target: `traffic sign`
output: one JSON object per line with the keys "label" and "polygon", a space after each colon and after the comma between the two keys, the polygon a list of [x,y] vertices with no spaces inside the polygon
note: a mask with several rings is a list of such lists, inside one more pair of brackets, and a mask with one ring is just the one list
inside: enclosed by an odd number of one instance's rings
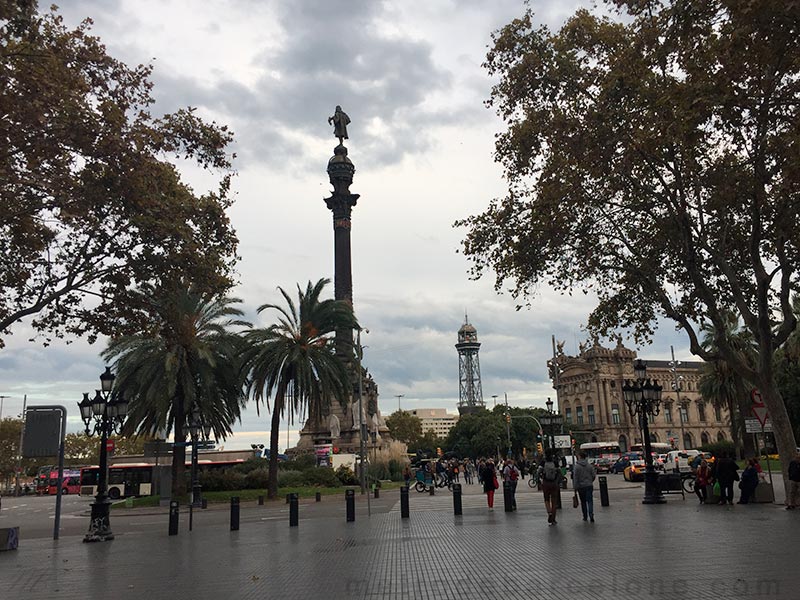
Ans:
{"label": "traffic sign", "polygon": [[757,418],[749,417],[745,417],[745,423],[746,433],[757,433],[768,432],[768,433],[773,431],[772,424],[771,420],[768,417],[763,426],[762,430],[762,424]]}
{"label": "traffic sign", "polygon": [[570,448],[571,443],[571,439],[569,435],[558,435],[553,437],[554,443],[554,448]]}
{"label": "traffic sign", "polygon": [[106,442],[106,452],[112,456],[115,450],[115,441],[113,438],[109,438]]}
{"label": "traffic sign", "polygon": [[751,407],[751,411],[755,417],[762,425],[766,422],[769,417],[769,413],[767,407],[763,405],[755,405],[755,404]]}

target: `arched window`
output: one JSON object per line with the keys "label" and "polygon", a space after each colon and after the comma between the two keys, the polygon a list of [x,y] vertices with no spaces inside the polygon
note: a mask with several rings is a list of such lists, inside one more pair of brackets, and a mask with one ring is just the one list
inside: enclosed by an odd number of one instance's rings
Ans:
{"label": "arched window", "polygon": [[650,441],[653,442],[659,442],[658,435],[655,433],[650,433]]}
{"label": "arched window", "polygon": [[619,446],[622,453],[624,453],[628,451],[628,444],[627,439],[625,435],[620,435],[618,439]]}
{"label": "arched window", "polygon": [[704,432],[701,433],[701,445],[705,446],[709,444],[710,440],[708,433],[704,431]]}
{"label": "arched window", "polygon": [[717,435],[717,441],[719,442],[726,441],[726,439],[725,435],[721,430]]}
{"label": "arched window", "polygon": [[598,440],[596,435],[592,435],[591,438],[591,442],[596,443]]}
{"label": "arched window", "polygon": [[684,449],[692,449],[694,448],[694,444],[692,435],[690,432],[686,432],[684,436]]}

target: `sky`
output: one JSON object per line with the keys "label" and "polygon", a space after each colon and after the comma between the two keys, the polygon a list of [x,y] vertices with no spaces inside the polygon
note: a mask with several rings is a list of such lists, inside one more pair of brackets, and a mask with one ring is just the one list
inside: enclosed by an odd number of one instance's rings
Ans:
{"label": "sky", "polygon": [[[358,0],[94,0],[63,0],[57,4],[68,26],[90,17],[109,54],[129,64],[153,63],[154,115],[193,105],[202,116],[227,125],[235,132],[235,203],[229,214],[240,241],[239,283],[233,291],[253,323],[267,325],[269,314],[255,315],[257,305],[280,301],[277,289],[333,276],[332,217],[323,200],[331,190],[325,168],[337,142],[327,121],[339,104],[350,117],[348,149],[357,171],[350,191],[362,195],[353,211],[351,236],[354,308],[363,327],[364,362],[378,385],[383,416],[398,408],[445,408],[455,412],[459,398],[457,332],[467,315],[479,333],[483,399],[491,406],[493,394],[515,406],[542,406],[553,393],[545,365],[552,353],[551,336],[566,341],[565,352],[576,355],[578,343],[588,337],[583,327],[594,304],[591,295],[562,296],[542,286],[528,309],[517,310],[511,294],[495,292],[492,273],[477,281],[469,280],[469,262],[458,250],[466,231],[452,227],[456,220],[481,212],[506,190],[500,166],[493,161],[494,136],[504,128],[501,120],[484,105],[493,84],[482,65],[494,31],[525,13],[524,0],[441,0],[421,2]],[[20,415],[25,394],[29,404],[64,404],[69,411],[69,432],[82,429],[75,402],[98,386],[103,339],[91,346],[79,338],[43,347],[23,322],[0,353],[0,395],[5,395],[3,416]],[[224,446],[230,449],[268,442],[269,418],[250,404]],[[536,21],[556,30],[580,7],[592,9],[594,3],[559,0],[530,0]],[[640,350],[642,357],[668,359],[672,344],[679,359],[691,359],[686,339],[668,323],[661,326],[651,345]],[[200,192],[209,177],[183,164],[183,178]],[[289,445],[297,443],[298,423],[288,425]],[[281,448],[287,444],[287,423],[282,423]]]}

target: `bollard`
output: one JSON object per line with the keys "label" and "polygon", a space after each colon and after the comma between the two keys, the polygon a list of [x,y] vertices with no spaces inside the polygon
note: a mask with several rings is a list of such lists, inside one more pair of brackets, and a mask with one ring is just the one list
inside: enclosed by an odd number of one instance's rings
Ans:
{"label": "bollard", "polygon": [[231,496],[230,517],[230,531],[239,531],[239,521],[240,513],[239,496]]}
{"label": "bollard", "polygon": [[287,493],[286,496],[286,504],[289,504],[290,502],[291,493]]}
{"label": "bollard", "polygon": [[321,500],[321,492],[316,492],[315,496],[315,500],[316,502],[320,502]]}
{"label": "bollard", "polygon": [[355,492],[351,489],[347,489],[345,497],[346,497],[346,518],[347,522],[351,522],[355,521]]}
{"label": "bollard", "polygon": [[264,504],[264,497],[263,495],[259,495],[258,498],[258,504],[259,506],[263,506]]}
{"label": "bollard", "polygon": [[377,486],[375,487],[374,488],[374,497],[375,499],[379,499],[380,495],[380,490]]}
{"label": "bollard", "polygon": [[512,512],[513,510],[511,487],[510,482],[503,481],[503,492],[504,512]]}
{"label": "bollard", "polygon": [[562,509],[561,490],[560,486],[557,490],[556,497],[556,508],[558,509]]}
{"label": "bollard", "polygon": [[430,496],[434,496],[435,494],[435,485],[432,481],[430,488],[429,489],[429,494]]}
{"label": "bollard", "polygon": [[169,506],[169,534],[170,536],[178,534],[179,512],[179,502],[171,499]]}
{"label": "bollard", "polygon": [[289,527],[298,527],[299,513],[298,493],[292,493],[290,498],[289,513]]}
{"label": "bollard", "polygon": [[409,518],[409,487],[400,487],[401,519],[405,519]]}
{"label": "bollard", "polygon": [[453,503],[454,515],[459,516],[463,514],[462,509],[462,488],[461,484],[453,484],[452,488],[453,496]]}
{"label": "bollard", "polygon": [[201,503],[201,508],[203,509],[207,509],[208,506],[208,502],[206,498],[202,498]]}
{"label": "bollard", "polygon": [[599,476],[599,487],[601,503],[601,506],[606,507],[610,506],[609,499],[607,477],[605,476]]}

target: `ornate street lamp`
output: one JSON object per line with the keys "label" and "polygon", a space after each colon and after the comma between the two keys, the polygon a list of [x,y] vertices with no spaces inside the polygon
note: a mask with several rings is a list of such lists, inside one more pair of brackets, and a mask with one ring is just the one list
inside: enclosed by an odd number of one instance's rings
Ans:
{"label": "ornate street lamp", "polygon": [[658,482],[658,477],[653,464],[651,443],[649,431],[649,418],[659,414],[662,388],[655,379],[651,382],[646,376],[647,365],[638,358],[634,366],[635,381],[626,380],[622,389],[623,397],[632,420],[637,419],[641,423],[643,438],[646,468],[645,475],[645,489],[643,504],[661,504],[667,502],[660,490]]}
{"label": "ornate street lamp", "polygon": [[545,402],[548,412],[551,413],[553,412],[553,408],[554,404],[550,397],[548,397],[546,403]]}
{"label": "ornate street lamp", "polygon": [[115,539],[110,527],[110,501],[107,494],[107,477],[108,465],[107,442],[110,434],[121,431],[127,414],[128,403],[123,394],[117,393],[112,395],[113,385],[115,378],[109,366],[100,377],[101,389],[96,391],[94,398],[90,399],[88,393],[83,393],[83,400],[78,404],[87,436],[100,435],[100,459],[97,494],[91,506],[91,517],[89,530],[84,538],[84,542],[105,541]]}

